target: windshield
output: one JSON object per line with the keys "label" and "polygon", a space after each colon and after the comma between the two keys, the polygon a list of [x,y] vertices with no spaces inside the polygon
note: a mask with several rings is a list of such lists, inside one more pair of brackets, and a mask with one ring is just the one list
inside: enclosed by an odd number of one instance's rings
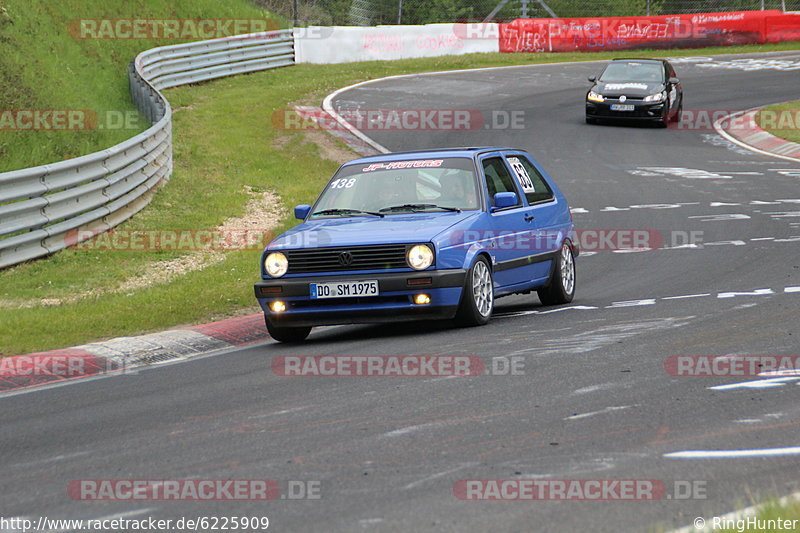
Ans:
{"label": "windshield", "polygon": [[607,82],[640,82],[659,83],[663,82],[663,67],[660,63],[644,62],[612,62],[606,68],[600,77],[600,81]]}
{"label": "windshield", "polygon": [[334,176],[320,197],[312,213],[312,217],[333,216],[366,216],[377,214],[388,215],[413,212],[449,210],[453,211],[478,209],[478,198],[473,160],[467,158],[444,158],[440,159],[416,159],[345,166]]}

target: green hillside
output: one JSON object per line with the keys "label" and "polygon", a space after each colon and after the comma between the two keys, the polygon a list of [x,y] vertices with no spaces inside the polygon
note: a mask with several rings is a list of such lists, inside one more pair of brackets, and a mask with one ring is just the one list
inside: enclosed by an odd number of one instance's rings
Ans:
{"label": "green hillside", "polygon": [[[49,163],[107,148],[145,129],[149,125],[136,114],[128,93],[127,65],[138,52],[160,45],[184,42],[176,39],[137,38],[117,39],[80,39],[79,21],[86,19],[157,19],[161,20],[202,19],[273,19],[272,15],[246,0],[69,0],[0,0],[0,113],[5,112],[6,122],[0,114],[0,172]],[[101,127],[78,131],[10,131],[8,122],[9,110],[14,113],[18,110],[87,110],[89,118],[95,112]]]}

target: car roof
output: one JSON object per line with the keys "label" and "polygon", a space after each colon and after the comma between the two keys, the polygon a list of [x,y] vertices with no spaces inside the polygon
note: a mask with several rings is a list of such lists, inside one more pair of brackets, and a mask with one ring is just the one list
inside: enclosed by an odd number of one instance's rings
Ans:
{"label": "car roof", "polygon": [[656,62],[665,63],[669,62],[665,59],[651,58],[615,58],[611,60],[612,62],[621,61],[626,61],[647,62]]}
{"label": "car roof", "polygon": [[346,165],[386,161],[404,160],[414,156],[437,157],[441,158],[452,157],[473,157],[482,153],[500,151],[524,151],[518,148],[495,146],[485,146],[483,147],[460,147],[431,149],[395,152],[363,157],[346,163]]}

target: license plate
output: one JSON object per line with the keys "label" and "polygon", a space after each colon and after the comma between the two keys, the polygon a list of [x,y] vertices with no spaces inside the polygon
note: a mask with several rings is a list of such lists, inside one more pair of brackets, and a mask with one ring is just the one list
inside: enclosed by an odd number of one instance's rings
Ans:
{"label": "license plate", "polygon": [[611,110],[614,111],[633,111],[635,108],[635,106],[631,104],[612,104],[611,106]]}
{"label": "license plate", "polygon": [[330,283],[314,283],[310,284],[310,293],[312,299],[336,298],[375,296],[379,295],[378,280],[366,280],[364,281],[332,282]]}

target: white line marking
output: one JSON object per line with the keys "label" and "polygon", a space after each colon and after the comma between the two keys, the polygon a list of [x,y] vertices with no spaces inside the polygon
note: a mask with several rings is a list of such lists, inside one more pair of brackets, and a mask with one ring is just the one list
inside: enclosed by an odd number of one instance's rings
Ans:
{"label": "white line marking", "polygon": [[749,292],[723,292],[718,294],[717,298],[721,299],[738,297],[739,296],[753,296],[768,295],[775,294],[773,290],[768,288],[763,289],[757,289],[753,291]]}
{"label": "white line marking", "polygon": [[691,243],[687,244],[684,244],[678,245],[671,247],[666,247],[660,248],[663,250],[690,249],[697,249],[701,248],[701,246],[697,244]]}
{"label": "white line marking", "polygon": [[707,242],[703,244],[706,246],[721,246],[726,245],[743,246],[747,244],[743,241],[739,240],[733,240],[729,241]]}
{"label": "white line marking", "polygon": [[477,463],[468,463],[458,467],[434,474],[426,477],[414,482],[408,484],[403,487],[403,490],[409,490],[427,482],[458,471],[470,467],[477,465]]}
{"label": "white line marking", "polygon": [[786,455],[800,455],[800,445],[793,447],[775,448],[740,450],[690,450],[666,453],[662,456],[669,458],[700,459],[705,458],[732,458],[755,457],[788,456]]}
{"label": "white line marking", "polygon": [[649,252],[654,250],[654,248],[641,247],[639,248],[629,248],[613,250],[612,253],[624,254],[629,253]]}
{"label": "white line marking", "polygon": [[593,385],[581,388],[575,390],[572,394],[577,395],[581,395],[603,390],[607,390],[613,388],[618,385],[615,383],[603,383],[605,384]]}
{"label": "white line marking", "polygon": [[574,309],[577,310],[593,310],[599,308],[595,306],[568,306],[570,307],[565,307],[544,311],[537,312],[542,315],[551,314],[558,312]]}
{"label": "white line marking", "polygon": [[90,454],[90,451],[82,451],[69,454],[60,455],[42,459],[27,462],[11,464],[10,467],[28,467],[34,465],[47,463],[60,461],[66,459],[71,459],[82,456]]}
{"label": "white line marking", "polygon": [[601,410],[590,412],[573,415],[568,417],[564,418],[565,421],[572,420],[578,420],[591,417],[600,414],[616,411],[627,409],[634,406],[628,405],[623,406],[610,406],[605,408]]}
{"label": "white line marking", "polygon": [[681,296],[666,296],[661,300],[683,300],[687,298],[702,298],[705,296],[711,296],[711,293],[706,292],[702,294],[685,294]]}
{"label": "white line marking", "polygon": [[606,306],[606,308],[612,308],[629,307],[654,305],[657,301],[654,299],[643,299],[639,300],[634,300],[617,302],[613,302],[611,306]]}
{"label": "white line marking", "polygon": [[772,237],[763,237],[759,238],[752,238],[749,240],[754,241],[762,241],[773,240],[776,238]]}
{"label": "white line marking", "polygon": [[709,296],[712,294],[708,293],[704,293],[702,294],[694,294],[677,296],[667,297],[663,297],[662,299],[666,300],[670,300],[685,299],[703,297]]}
{"label": "white line marking", "polygon": [[790,382],[800,380],[800,377],[779,377],[781,378],[765,379],[730,384],[707,387],[710,390],[731,390],[739,388],[748,389],[761,389],[781,387]]}
{"label": "white line marking", "polygon": [[595,306],[570,306],[568,307],[563,307],[545,311],[534,310],[526,311],[522,311],[513,313],[503,314],[499,314],[494,317],[498,318],[502,318],[523,316],[532,315],[545,315],[554,313],[573,309],[578,310],[594,310],[599,308]]}

